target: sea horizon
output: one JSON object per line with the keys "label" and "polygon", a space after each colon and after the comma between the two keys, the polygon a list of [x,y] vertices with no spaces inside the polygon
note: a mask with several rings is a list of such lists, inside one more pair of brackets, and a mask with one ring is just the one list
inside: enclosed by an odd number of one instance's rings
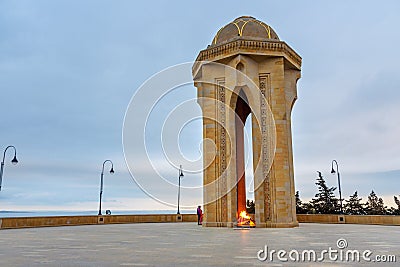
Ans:
{"label": "sea horizon", "polygon": [[[82,216],[99,215],[97,210],[79,211],[75,211],[65,210],[67,211],[59,210],[53,210],[55,211],[47,210],[44,211],[42,210],[26,211],[22,210],[18,211],[6,210],[0,210],[0,218],[21,217],[47,217],[54,216]],[[134,215],[157,214],[174,214],[178,211],[174,210],[114,210],[116,211],[111,210],[111,215]],[[197,212],[194,210],[180,210],[180,214],[193,214]],[[105,215],[105,211],[103,211],[103,215]]]}

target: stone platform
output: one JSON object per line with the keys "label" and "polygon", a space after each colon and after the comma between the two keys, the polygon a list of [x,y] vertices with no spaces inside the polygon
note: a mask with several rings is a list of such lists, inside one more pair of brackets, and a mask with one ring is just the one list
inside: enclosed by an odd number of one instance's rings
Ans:
{"label": "stone platform", "polygon": [[326,224],[301,224],[299,228],[285,229],[271,229],[259,228],[244,230],[240,230],[229,228],[203,228],[194,223],[143,223],[137,224],[95,225],[16,229],[4,230],[0,231],[0,266],[183,266],[322,266],[375,266],[365,261],[348,263],[331,261],[298,263],[292,262],[281,262],[275,257],[273,263],[268,260],[264,262],[257,259],[257,253],[267,245],[269,249],[300,250],[313,249],[317,251],[330,248],[337,249],[337,240],[344,237],[348,243],[348,249],[367,250],[373,251],[372,257],[379,254],[386,255],[396,255],[397,263],[379,263],[378,266],[396,266],[400,260],[400,250],[399,227],[395,226]]}

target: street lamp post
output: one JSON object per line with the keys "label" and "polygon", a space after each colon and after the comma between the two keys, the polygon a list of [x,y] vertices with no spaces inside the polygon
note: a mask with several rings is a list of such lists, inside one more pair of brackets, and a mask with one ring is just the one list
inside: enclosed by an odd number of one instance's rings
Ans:
{"label": "street lamp post", "polygon": [[104,171],[104,167],[106,162],[110,162],[111,163],[111,167],[110,172],[112,174],[114,173],[113,164],[111,160],[106,160],[103,162],[101,175],[100,192],[99,209],[98,215],[102,215],[101,210],[102,199],[103,189],[103,183]]}
{"label": "street lamp post", "polygon": [[184,175],[182,169],[182,165],[180,165],[178,180],[178,209],[177,214],[180,214],[180,180],[183,176],[184,178]]}
{"label": "street lamp post", "polygon": [[9,148],[13,148],[14,150],[14,157],[11,161],[12,164],[16,165],[18,162],[17,158],[16,157],[16,148],[14,146],[10,145],[9,147],[8,145],[4,151],[3,158],[1,163],[0,174],[0,190],[1,192],[2,184],[2,180],[4,169],[5,160],[6,152]]}
{"label": "street lamp post", "polygon": [[[338,181],[338,185],[340,201],[340,213],[343,214],[342,196],[341,186],[340,177],[340,176],[338,164],[336,160],[333,160],[332,162],[332,166],[331,173],[333,174],[337,173]],[[336,172],[334,169],[334,162],[336,165]]]}

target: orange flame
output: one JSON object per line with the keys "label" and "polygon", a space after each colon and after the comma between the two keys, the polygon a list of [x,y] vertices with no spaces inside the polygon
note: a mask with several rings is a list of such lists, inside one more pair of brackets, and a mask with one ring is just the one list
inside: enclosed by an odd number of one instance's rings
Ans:
{"label": "orange flame", "polygon": [[248,215],[247,215],[246,211],[242,211],[242,213],[241,211],[239,216],[242,218],[246,219],[250,219],[251,217]]}
{"label": "orange flame", "polygon": [[251,218],[246,212],[247,211],[241,211],[239,215],[238,222],[237,226],[242,227],[240,226],[244,226],[255,227],[255,223]]}

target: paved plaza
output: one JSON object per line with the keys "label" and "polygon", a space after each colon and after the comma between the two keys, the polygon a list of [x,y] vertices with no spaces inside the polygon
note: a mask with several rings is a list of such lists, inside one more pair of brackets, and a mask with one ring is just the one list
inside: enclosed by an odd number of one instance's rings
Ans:
{"label": "paved plaza", "polygon": [[[273,229],[259,228],[244,230],[240,230],[229,228],[206,228],[200,227],[193,223],[148,223],[143,224],[94,225],[88,226],[53,227],[7,230],[0,230],[0,266],[139,266],[273,266],[361,266],[397,266],[400,259],[400,228],[395,226],[301,224],[299,228],[281,229]],[[327,254],[324,262],[306,262],[300,263],[291,261],[285,262],[279,261],[275,253],[272,263],[269,258],[265,261],[260,261],[257,257],[257,253],[267,245],[269,250],[284,250],[288,252],[295,249],[300,252],[311,249],[319,252],[330,247],[337,250],[337,239],[346,239],[348,245],[347,249],[359,250],[362,254],[363,250],[370,250],[374,253],[368,257],[372,259],[377,255],[396,255],[397,263],[369,263],[362,260],[355,262],[331,261]]]}

